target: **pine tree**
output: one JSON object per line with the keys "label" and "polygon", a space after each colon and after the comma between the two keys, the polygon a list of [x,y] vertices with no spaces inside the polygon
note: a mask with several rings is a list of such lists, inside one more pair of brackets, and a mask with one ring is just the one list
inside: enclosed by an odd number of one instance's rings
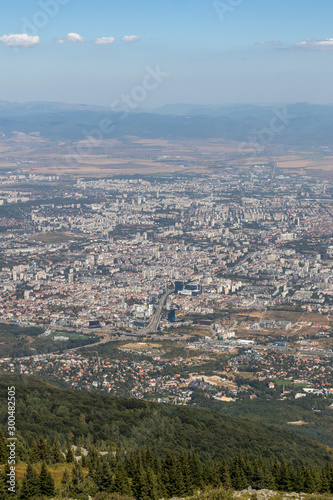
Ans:
{"label": "pine tree", "polygon": [[220,464],[215,461],[214,461],[212,465],[211,474],[211,479],[210,484],[215,488],[220,488],[222,485],[220,473]]}
{"label": "pine tree", "polygon": [[88,459],[90,458],[87,459],[89,470],[89,477],[94,481],[96,485],[98,485],[102,484],[103,477],[103,469],[102,471],[103,466],[101,458],[99,454],[97,456],[92,459],[94,460]]}
{"label": "pine tree", "polygon": [[109,464],[105,461],[101,464],[100,471],[100,472],[97,485],[101,491],[110,491],[112,484],[112,475],[111,470]]}
{"label": "pine tree", "polygon": [[323,470],[321,474],[320,481],[320,493],[329,493],[330,491],[330,481],[328,476],[326,472],[326,470]]}
{"label": "pine tree", "polygon": [[29,457],[29,461],[32,463],[37,463],[43,461],[44,461],[48,464],[50,463],[52,454],[51,453],[51,449],[50,444],[48,439],[39,438],[39,439],[35,441],[32,447]]}
{"label": "pine tree", "polygon": [[283,491],[289,492],[293,491],[294,487],[296,483],[296,476],[294,468],[292,464],[288,462],[284,461],[281,464],[280,472],[279,477],[277,481],[277,484],[280,490]]}
{"label": "pine tree", "polygon": [[67,470],[68,469],[65,469],[63,474],[61,483],[62,483],[66,497],[68,496],[70,485],[70,476]]}
{"label": "pine tree", "polygon": [[240,462],[239,460],[240,465],[243,470],[247,483],[248,484],[250,484],[251,479],[253,472],[253,466],[254,464],[250,462],[249,456],[247,451],[244,452],[246,453],[241,453],[240,456]]}
{"label": "pine tree", "polygon": [[207,487],[210,483],[210,480],[212,472],[212,465],[210,461],[207,461],[204,466],[203,469],[203,482]]}
{"label": "pine tree", "polygon": [[262,487],[265,489],[275,489],[276,485],[275,480],[268,462],[261,456],[259,459],[259,466],[262,466],[263,471],[263,478]]}
{"label": "pine tree", "polygon": [[161,498],[160,496],[158,480],[153,470],[149,467],[147,470],[148,493],[148,498],[151,500],[158,500]]}
{"label": "pine tree", "polygon": [[225,490],[230,490],[232,487],[232,483],[231,479],[229,466],[226,460],[225,459],[220,468],[220,475],[222,484]]}
{"label": "pine tree", "polygon": [[252,465],[252,471],[251,478],[249,482],[252,487],[256,489],[271,489],[275,487],[275,482],[272,474],[269,468],[265,459],[260,455],[259,459],[254,461]]}
{"label": "pine tree", "polygon": [[90,465],[89,468],[89,476],[95,483],[99,489],[101,489],[103,482],[103,466],[102,462],[98,462],[97,466],[95,468]]}
{"label": "pine tree", "polygon": [[21,495],[22,500],[27,500],[35,496],[39,495],[40,489],[40,482],[39,477],[35,469],[33,469],[32,464],[28,463],[27,469],[22,482]]}
{"label": "pine tree", "polygon": [[240,465],[239,460],[236,456],[236,458],[233,462],[231,467],[231,471],[232,487],[236,490],[242,490],[248,487],[248,483],[247,481],[242,467]]}
{"label": "pine tree", "polygon": [[319,491],[322,493],[330,492],[333,493],[333,465],[329,464],[327,464],[321,472],[321,477],[319,485],[320,486]]}
{"label": "pine tree", "polygon": [[174,461],[174,465],[172,471],[172,476],[174,484],[174,495],[180,496],[180,497],[185,495],[186,493],[186,488],[182,469],[182,465],[181,460],[177,459]]}
{"label": "pine tree", "polygon": [[90,470],[97,469],[97,468],[100,463],[100,455],[97,450],[95,446],[91,446],[87,457],[87,461],[89,465],[89,468]]}
{"label": "pine tree", "polygon": [[278,485],[279,480],[281,471],[281,464],[279,460],[275,457],[274,461],[270,468],[275,482]]}
{"label": "pine tree", "polygon": [[75,461],[74,463],[74,467],[72,471],[72,479],[70,487],[70,494],[74,496],[75,495],[79,495],[84,492],[85,488],[85,480],[81,464]]}
{"label": "pine tree", "polygon": [[28,461],[29,453],[29,448],[26,442],[22,437],[22,436],[18,434],[17,436],[16,447],[16,457],[17,461],[23,462],[27,462]]}
{"label": "pine tree", "polygon": [[80,463],[76,462],[74,463],[74,467],[72,471],[72,483],[75,487],[84,481],[84,476],[82,468]]}
{"label": "pine tree", "polygon": [[299,492],[304,492],[305,472],[306,468],[304,462],[301,467],[298,467],[295,476],[295,487],[294,489]]}
{"label": "pine tree", "polygon": [[189,455],[183,451],[182,451],[178,457],[178,460],[180,463],[183,479],[185,491],[187,495],[192,494],[193,490],[192,480],[191,475],[191,471],[189,463]]}
{"label": "pine tree", "polygon": [[74,455],[72,450],[72,446],[69,444],[68,443],[68,447],[66,455],[66,461],[67,463],[71,463],[74,462]]}
{"label": "pine tree", "polygon": [[62,453],[61,452],[59,441],[54,441],[51,450],[51,462],[54,463],[60,463],[64,462],[64,457]]}
{"label": "pine tree", "polygon": [[112,482],[111,491],[114,492],[119,493],[123,495],[131,494],[131,490],[128,476],[126,470],[123,465],[119,462],[116,467],[114,477]]}
{"label": "pine tree", "polygon": [[193,452],[190,456],[189,459],[189,465],[191,473],[192,483],[193,488],[201,489],[203,485],[203,470],[202,465],[196,453]]}
{"label": "pine tree", "polygon": [[150,467],[149,468],[153,469],[154,465],[154,459],[152,451],[150,447],[148,445],[143,454],[143,464],[146,468]]}
{"label": "pine tree", "polygon": [[181,491],[183,492],[185,488],[181,471],[178,463],[177,465],[177,460],[174,454],[172,454],[168,451],[165,458],[163,462],[163,479],[167,492],[168,496],[174,496],[179,494],[177,493]]}
{"label": "pine tree", "polygon": [[262,488],[261,483],[262,485],[262,470],[258,462],[259,461],[255,461],[252,468],[252,474],[249,482],[251,486],[255,489],[260,489]]}
{"label": "pine tree", "polygon": [[83,454],[82,453],[81,464],[83,468],[87,466],[87,459],[85,455]]}
{"label": "pine tree", "polygon": [[132,489],[136,500],[150,500],[149,495],[149,487],[147,473],[143,467],[144,466],[140,465],[132,479]]}
{"label": "pine tree", "polygon": [[[162,464],[156,454],[154,456],[154,466],[153,471],[155,475],[157,483],[157,487],[159,494],[159,498],[165,498],[167,495],[165,486],[163,482],[163,473]],[[190,472],[190,480],[191,478],[191,470]],[[192,480],[191,483],[192,485]]]}
{"label": "pine tree", "polygon": [[314,493],[316,490],[316,486],[315,475],[314,471],[309,468],[306,468],[305,470],[304,483],[304,492],[307,493]]}
{"label": "pine tree", "polygon": [[125,464],[125,468],[127,473],[129,477],[134,477],[136,473],[138,468],[138,464],[136,454],[135,456],[134,452],[132,452],[126,457]]}
{"label": "pine tree", "polygon": [[55,492],[55,486],[54,481],[49,471],[48,470],[45,462],[43,462],[42,465],[40,474],[39,478],[40,482],[40,493],[45,496],[50,497],[54,496]]}

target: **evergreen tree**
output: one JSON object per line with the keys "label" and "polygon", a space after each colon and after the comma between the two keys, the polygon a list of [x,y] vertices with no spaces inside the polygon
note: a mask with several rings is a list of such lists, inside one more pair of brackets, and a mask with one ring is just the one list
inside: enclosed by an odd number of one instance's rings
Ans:
{"label": "evergreen tree", "polygon": [[134,452],[132,452],[126,457],[125,464],[125,468],[127,473],[129,477],[134,477],[137,471],[138,467],[138,465],[137,458]]}
{"label": "evergreen tree", "polygon": [[68,446],[68,447],[66,455],[66,461],[67,463],[71,463],[74,462],[75,459],[74,456],[72,449],[72,447],[69,443]]}
{"label": "evergreen tree", "polygon": [[101,491],[111,491],[112,481],[112,475],[109,463],[105,460],[100,466],[100,471],[98,479],[98,483],[97,481],[95,481],[98,487]]}
{"label": "evergreen tree", "polygon": [[70,476],[67,470],[68,469],[65,469],[63,474],[61,483],[62,483],[65,495],[66,499],[69,493],[70,483]]}
{"label": "evergreen tree", "polygon": [[321,470],[320,491],[322,493],[329,492],[333,493],[333,465],[329,464],[328,463],[322,471]]}
{"label": "evergreen tree", "polygon": [[278,484],[280,476],[281,470],[281,465],[280,461],[276,458],[275,458],[273,463],[270,468],[274,479],[275,483]]}
{"label": "evergreen tree", "polygon": [[275,486],[275,482],[272,473],[269,468],[266,461],[261,455],[259,459],[254,461],[252,465],[252,470],[251,477],[249,482],[251,486],[255,489],[273,489]]}
{"label": "evergreen tree", "polygon": [[72,479],[70,487],[70,494],[74,496],[82,494],[85,490],[85,486],[86,486],[81,464],[75,461],[74,463],[74,467],[72,471]]}
{"label": "evergreen tree", "polygon": [[[102,490],[103,478],[103,465],[101,461],[97,463],[95,468],[90,465],[89,468],[89,475],[95,483],[98,488]],[[102,491],[106,491],[105,489]]]}
{"label": "evergreen tree", "polygon": [[112,491],[115,492],[122,494],[130,494],[131,490],[128,476],[126,470],[122,464],[123,463],[119,462],[116,467],[114,476],[112,484]]}
{"label": "evergreen tree", "polygon": [[29,448],[26,442],[22,437],[22,436],[18,434],[17,436],[16,447],[16,457],[17,461],[27,462],[29,458]]}
{"label": "evergreen tree", "polygon": [[209,485],[215,488],[220,488],[222,485],[220,471],[220,464],[215,461],[212,464],[211,469],[210,482]]}
{"label": "evergreen tree", "polygon": [[294,487],[296,483],[296,476],[295,471],[293,466],[290,462],[282,461],[280,469],[280,473],[277,482],[277,486],[279,487],[280,491],[284,491],[289,492],[293,491]]}
{"label": "evergreen tree", "polygon": [[132,489],[136,500],[150,500],[149,495],[149,486],[148,482],[147,471],[142,467],[144,466],[140,465],[132,479]]}
{"label": "evergreen tree", "polygon": [[161,498],[159,492],[159,486],[157,477],[153,470],[149,467],[147,470],[147,474],[148,492],[148,498],[151,500],[158,500]]}
{"label": "evergreen tree", "polygon": [[192,494],[193,490],[193,487],[191,474],[191,470],[189,462],[189,455],[183,451],[179,455],[178,459],[180,463],[183,478],[184,486],[185,491],[187,495]]}
{"label": "evergreen tree", "polygon": [[74,463],[74,467],[72,471],[72,483],[75,487],[84,481],[84,476],[82,468],[80,463],[76,462]]}
{"label": "evergreen tree", "polygon": [[224,488],[224,489],[228,490],[232,488],[232,483],[231,479],[229,466],[226,460],[225,459],[220,468],[220,476],[222,484]]}
{"label": "evergreen tree", "polygon": [[39,438],[39,439],[35,441],[30,452],[29,457],[29,461],[32,463],[36,463],[44,461],[48,464],[50,463],[51,459],[51,448],[48,439]]}
{"label": "evergreen tree", "polygon": [[[102,484],[103,478],[103,463],[102,463],[100,455],[97,456],[97,457],[92,460],[92,461],[88,459],[89,473],[89,477],[94,481],[97,486],[101,484]],[[82,467],[82,462],[81,465]]]}
{"label": "evergreen tree", "polygon": [[326,470],[323,470],[321,474],[320,481],[320,493],[329,493],[330,491],[330,481],[328,476],[326,472]]}
{"label": "evergreen tree", "polygon": [[174,496],[178,495],[181,496],[185,491],[185,486],[179,461],[176,459],[175,455],[168,452],[163,462],[163,479],[166,489],[168,496]]}
{"label": "evergreen tree", "polygon": [[40,491],[40,482],[39,477],[36,471],[29,462],[27,468],[27,469],[22,482],[21,492],[21,496],[22,500],[27,500],[35,496],[39,495]]}
{"label": "evergreen tree", "polygon": [[253,466],[254,464],[250,462],[249,456],[247,451],[244,452],[246,453],[241,453],[239,457],[239,462],[240,466],[243,470],[247,483],[248,484],[250,484],[251,479],[253,472]]}
{"label": "evergreen tree", "polygon": [[203,484],[203,468],[198,456],[194,451],[189,457],[189,464],[193,488],[200,489],[202,488]]}
{"label": "evergreen tree", "polygon": [[304,463],[303,462],[302,466],[297,468],[295,476],[295,485],[294,489],[299,492],[304,492],[305,472],[306,468]]}
{"label": "evergreen tree", "polygon": [[242,490],[248,487],[248,483],[244,473],[244,471],[241,465],[242,462],[239,459],[239,457],[236,457],[232,463],[230,472],[231,472],[232,487],[236,490]]}
{"label": "evergreen tree", "polygon": [[60,463],[64,462],[64,457],[62,453],[61,452],[59,441],[54,441],[51,450],[51,462],[54,463]]}
{"label": "evergreen tree", "polygon": [[181,497],[185,495],[186,493],[186,489],[182,468],[182,464],[180,460],[176,459],[173,466],[172,471],[172,481],[174,485],[174,492],[173,494]]}
{"label": "evergreen tree", "polygon": [[304,492],[307,493],[314,493],[316,490],[316,486],[315,475],[313,470],[309,468],[306,468],[305,470],[304,481]]}
{"label": "evergreen tree", "polygon": [[82,453],[81,464],[83,468],[87,466],[87,459],[85,455],[83,454]]}
{"label": "evergreen tree", "polygon": [[87,462],[90,470],[97,469],[97,468],[100,463],[100,455],[97,450],[95,446],[91,446],[87,458]]}
{"label": "evergreen tree", "polygon": [[143,463],[144,467],[153,469],[154,467],[154,459],[152,451],[150,447],[148,445],[143,454]]}
{"label": "evergreen tree", "polygon": [[261,489],[262,479],[262,470],[258,462],[259,461],[255,461],[252,468],[252,474],[249,482],[251,486],[255,489]]}
{"label": "evergreen tree", "polygon": [[208,461],[204,464],[203,471],[203,481],[204,485],[208,486],[210,484],[210,480],[212,472],[211,470],[212,466],[211,462],[209,461]]}
{"label": "evergreen tree", "polygon": [[40,493],[48,497],[51,497],[55,495],[55,485],[52,476],[48,470],[45,462],[43,462],[42,465],[40,474],[39,478],[40,482]]}
{"label": "evergreen tree", "polygon": [[275,489],[276,485],[274,477],[268,463],[267,462],[261,455],[259,458],[259,467],[261,467],[262,471],[262,480],[261,484],[263,489]]}

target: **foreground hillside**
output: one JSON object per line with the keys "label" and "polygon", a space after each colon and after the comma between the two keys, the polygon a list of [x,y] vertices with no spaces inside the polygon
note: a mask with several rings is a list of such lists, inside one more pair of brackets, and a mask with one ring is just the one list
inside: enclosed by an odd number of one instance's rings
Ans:
{"label": "foreground hillside", "polygon": [[246,451],[250,457],[255,458],[262,455],[266,458],[289,460],[295,464],[302,463],[324,467],[328,460],[332,460],[332,450],[308,439],[276,428],[198,408],[161,405],[154,404],[132,399],[121,399],[89,393],[61,389],[33,377],[2,375],[0,381],[1,404],[0,402],[1,427],[5,431],[7,408],[7,386],[16,386],[16,407],[17,431],[29,445],[42,436],[52,441],[57,440],[62,445],[68,442],[69,436],[72,443],[85,446],[93,441],[101,446],[117,449],[140,450],[148,445],[156,455],[163,456],[168,451],[179,453],[184,450],[194,450],[202,460],[213,459],[229,459],[242,451]]}
{"label": "foreground hillside", "polygon": [[[66,460],[60,454],[56,460],[53,447],[51,453],[46,452],[46,441],[40,440],[30,451],[28,465],[24,464],[17,465],[15,491],[8,496],[6,492],[6,475],[8,468],[4,472],[0,472],[0,499],[18,498],[23,500],[53,498],[70,498],[78,500],[154,500],[184,498],[190,496],[204,500],[225,500],[235,498],[246,500],[250,497],[259,500],[279,500],[300,497],[304,500],[307,495],[315,493],[324,494],[323,500],[333,493],[333,466],[327,465],[323,470],[303,466],[296,468],[290,463],[283,461],[268,462],[262,459],[251,461],[243,454],[230,461],[202,463],[194,453],[182,453],[178,455],[167,453],[164,459],[160,459],[147,448],[143,452],[126,454],[114,453],[101,455],[95,447],[91,447],[87,455],[74,458],[73,453],[69,450],[66,455]],[[3,458],[0,450],[0,463]],[[0,435],[0,446],[3,439]],[[252,486],[259,491],[253,491]],[[41,455],[44,462],[40,462]],[[296,492],[304,492],[300,495]]]}

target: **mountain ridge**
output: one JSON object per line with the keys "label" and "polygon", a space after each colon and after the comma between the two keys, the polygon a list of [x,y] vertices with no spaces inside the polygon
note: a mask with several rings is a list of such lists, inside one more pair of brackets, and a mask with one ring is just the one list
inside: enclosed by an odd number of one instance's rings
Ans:
{"label": "mountain ridge", "polygon": [[17,429],[24,439],[31,443],[39,436],[65,440],[70,432],[77,439],[90,435],[94,439],[98,439],[126,449],[140,449],[148,445],[157,453],[162,455],[168,451],[194,450],[203,460],[228,458],[242,451],[247,451],[251,457],[263,456],[271,459],[275,457],[291,460],[296,463],[304,462],[310,464],[323,465],[333,458],[331,449],[313,441],[276,428],[239,419],[208,410],[197,408],[151,403],[140,400],[118,398],[92,393],[63,389],[34,377],[23,375],[0,375],[1,405],[1,426],[5,429],[6,413],[6,392],[8,386],[16,385],[17,417]]}

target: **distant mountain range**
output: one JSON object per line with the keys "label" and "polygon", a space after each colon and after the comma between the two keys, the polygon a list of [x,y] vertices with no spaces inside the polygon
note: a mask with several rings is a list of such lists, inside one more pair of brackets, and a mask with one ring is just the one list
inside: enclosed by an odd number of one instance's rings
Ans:
{"label": "distant mountain range", "polygon": [[309,147],[333,146],[333,105],[315,105],[304,103],[276,106],[235,105],[225,106],[203,106],[183,104],[168,105],[150,112],[138,110],[125,115],[110,108],[95,106],[46,102],[14,103],[0,101],[0,132],[9,138],[13,132],[36,133],[49,140],[73,141],[82,140],[92,131],[100,128],[100,123],[106,119],[111,120],[114,126],[111,133],[102,133],[105,139],[114,138],[121,139],[127,136],[156,139],[223,139],[231,141],[269,143],[291,146],[305,146]]}

